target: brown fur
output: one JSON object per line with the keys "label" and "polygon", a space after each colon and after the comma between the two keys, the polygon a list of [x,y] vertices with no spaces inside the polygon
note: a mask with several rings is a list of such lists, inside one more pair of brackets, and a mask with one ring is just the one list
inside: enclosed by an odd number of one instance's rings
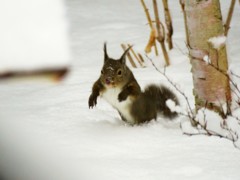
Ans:
{"label": "brown fur", "polygon": [[[142,93],[139,85],[130,69],[127,67],[125,57],[127,53],[130,48],[127,49],[121,57],[120,59],[115,60],[108,57],[106,48],[106,44],[104,44],[104,64],[99,78],[94,84],[92,88],[92,92],[89,98],[88,105],[89,103],[89,108],[96,106],[98,96],[111,88],[118,88],[121,90],[117,98],[119,102],[123,102],[128,98],[130,98],[131,104],[129,109],[132,119],[134,119],[134,124],[138,124],[146,122],[157,118],[157,116],[160,112],[163,116],[170,118],[174,118],[178,114],[170,111],[165,102],[169,99],[173,100],[178,106],[179,104],[178,100],[174,93],[167,88],[163,86],[151,85],[147,87]],[[129,122],[127,118],[122,115],[118,109],[117,109],[120,115],[124,121]]]}

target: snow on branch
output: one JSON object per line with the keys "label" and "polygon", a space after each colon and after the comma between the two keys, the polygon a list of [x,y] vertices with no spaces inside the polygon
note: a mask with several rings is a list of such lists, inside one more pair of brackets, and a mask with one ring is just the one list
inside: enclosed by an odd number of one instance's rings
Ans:
{"label": "snow on branch", "polygon": [[227,40],[226,36],[222,35],[221,36],[213,37],[208,40],[208,42],[212,44],[213,48],[218,50],[222,47],[225,46],[226,42],[226,38]]}

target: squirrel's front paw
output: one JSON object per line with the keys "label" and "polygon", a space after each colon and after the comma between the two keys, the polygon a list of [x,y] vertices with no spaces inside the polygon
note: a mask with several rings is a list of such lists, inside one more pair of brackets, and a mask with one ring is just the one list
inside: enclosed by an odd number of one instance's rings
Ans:
{"label": "squirrel's front paw", "polygon": [[91,94],[89,98],[88,104],[89,106],[89,108],[94,108],[92,107],[96,106],[97,102],[97,96],[93,94]]}
{"label": "squirrel's front paw", "polygon": [[120,103],[121,102],[127,99],[128,95],[125,93],[121,93],[118,95],[118,99]]}

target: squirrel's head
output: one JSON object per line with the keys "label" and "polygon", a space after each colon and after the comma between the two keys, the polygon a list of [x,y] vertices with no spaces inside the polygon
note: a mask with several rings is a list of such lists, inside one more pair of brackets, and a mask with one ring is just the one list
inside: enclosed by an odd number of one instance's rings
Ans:
{"label": "squirrel's head", "polygon": [[127,66],[126,63],[126,56],[128,52],[131,47],[130,47],[126,50],[125,51],[120,58],[121,59],[113,59],[108,56],[107,51],[107,47],[105,42],[104,44],[104,63],[103,67],[101,71],[101,76],[100,78],[102,83],[107,87],[115,87],[120,85],[124,83],[129,75],[130,71]]}

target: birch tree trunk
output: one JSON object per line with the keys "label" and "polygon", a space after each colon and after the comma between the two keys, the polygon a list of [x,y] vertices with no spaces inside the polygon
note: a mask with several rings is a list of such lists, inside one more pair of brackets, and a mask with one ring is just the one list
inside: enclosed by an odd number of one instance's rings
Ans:
{"label": "birch tree trunk", "polygon": [[[219,0],[185,0],[185,7],[187,18],[187,24],[189,39],[189,51],[191,60],[194,88],[193,92],[195,97],[196,110],[197,110],[203,107],[208,107],[206,108],[219,112],[224,118],[225,114],[223,111],[223,104],[226,103],[229,111],[229,107],[231,102],[231,95],[228,74],[227,76],[228,65],[226,48],[223,42],[221,46],[213,47],[217,44],[211,44],[209,41],[210,38],[222,36],[224,35],[224,30],[221,13]],[[206,59],[209,60],[209,63],[206,62]]]}

